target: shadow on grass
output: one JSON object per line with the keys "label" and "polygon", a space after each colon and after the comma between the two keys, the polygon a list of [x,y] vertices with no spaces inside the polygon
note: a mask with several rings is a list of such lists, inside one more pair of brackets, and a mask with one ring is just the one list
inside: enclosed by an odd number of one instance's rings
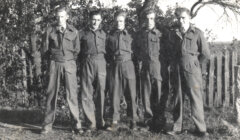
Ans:
{"label": "shadow on grass", "polygon": [[42,122],[43,118],[43,112],[40,110],[0,110],[0,122],[11,124],[21,124],[25,123],[30,124],[40,124]]}
{"label": "shadow on grass", "polygon": [[[39,134],[41,130],[42,124],[44,117],[44,112],[41,110],[9,110],[4,109],[0,110],[0,126],[12,129],[20,129],[29,130],[35,133]],[[54,123],[54,129],[59,130],[69,130],[71,125],[71,122],[68,117],[64,116],[67,114],[64,115],[60,114],[56,116],[56,119]]]}

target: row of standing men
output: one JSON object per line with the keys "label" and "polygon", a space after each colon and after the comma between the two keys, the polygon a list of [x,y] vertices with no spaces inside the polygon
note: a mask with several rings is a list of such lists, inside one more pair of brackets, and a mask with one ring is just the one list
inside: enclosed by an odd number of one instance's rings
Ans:
{"label": "row of standing men", "polygon": [[[109,85],[109,94],[111,98],[112,114],[112,122],[106,129],[112,131],[117,129],[120,118],[120,102],[121,96],[125,97],[127,104],[127,113],[130,118],[130,127],[136,131],[138,121],[136,97],[136,85],[140,84],[144,107],[144,123],[147,128],[156,129],[164,127],[162,121],[164,120],[164,110],[168,92],[168,66],[171,65],[174,81],[174,103],[173,118],[174,120],[173,129],[167,132],[168,134],[175,135],[182,132],[182,124],[184,95],[186,94],[190,97],[192,117],[196,127],[196,132],[202,136],[207,135],[203,109],[201,68],[200,66],[210,55],[209,49],[202,31],[191,24],[191,18],[189,10],[185,8],[176,8],[175,14],[179,24],[178,28],[172,30],[165,34],[159,31],[155,25],[155,19],[156,15],[154,10],[145,11],[143,15],[145,25],[141,30],[134,34],[130,33],[125,27],[125,21],[127,13],[122,11],[115,13],[115,29],[107,35],[101,28],[101,24],[102,18],[101,11],[92,11],[89,16],[91,24],[82,30],[78,31],[71,25],[67,23],[69,17],[68,10],[64,7],[60,7],[56,9],[57,24],[47,28],[45,44],[42,48],[42,55],[47,53],[50,54],[49,77],[47,91],[47,100],[46,111],[42,131],[45,134],[52,131],[52,126],[55,119],[55,115],[58,93],[60,85],[60,79],[64,80],[66,92],[66,97],[74,123],[72,129],[78,133],[83,133],[82,124],[79,118],[77,75],[76,74],[77,68],[76,61],[80,62],[80,92],[82,108],[86,118],[90,123],[87,127],[87,131],[92,131],[98,128],[105,128],[106,126],[104,119],[104,106],[106,85],[107,81]],[[136,80],[136,72],[140,73],[140,79]],[[96,100],[93,99],[95,93]]]}

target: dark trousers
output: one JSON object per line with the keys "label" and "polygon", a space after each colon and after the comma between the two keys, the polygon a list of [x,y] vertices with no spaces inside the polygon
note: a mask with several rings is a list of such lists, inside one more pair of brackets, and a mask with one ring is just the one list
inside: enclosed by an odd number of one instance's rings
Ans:
{"label": "dark trousers", "polygon": [[[96,118],[98,121],[98,125],[102,126],[105,124],[103,116],[104,114],[104,101],[105,95],[106,75],[106,63],[104,57],[103,57],[99,59],[88,58],[83,62],[81,70],[81,95],[83,111],[84,111],[86,117],[90,122],[92,126],[92,127],[96,127]],[[96,98],[96,102],[94,104],[94,93]],[[96,114],[95,116],[95,112],[96,110]]]}
{"label": "dark trousers", "polygon": [[145,111],[145,120],[149,120],[156,119],[160,117],[161,110],[160,107],[161,89],[161,80],[162,80],[160,72],[160,62],[148,61],[143,63],[142,70],[141,79],[142,77],[142,86],[143,100]]}
{"label": "dark trousers", "polygon": [[176,131],[181,131],[182,129],[183,111],[184,103],[184,99],[185,93],[190,98],[191,114],[193,120],[196,126],[198,131],[202,132],[206,132],[206,125],[204,119],[204,115],[203,100],[202,95],[203,91],[202,86],[202,77],[200,67],[198,71],[194,73],[190,73],[178,67],[176,70],[177,76],[176,82],[175,85],[175,97],[175,105],[173,113],[174,121],[173,130]]}
{"label": "dark trousers", "polygon": [[55,115],[57,100],[60,84],[60,80],[61,78],[65,80],[64,83],[65,83],[66,95],[66,99],[70,109],[71,114],[76,124],[75,128],[81,128],[81,122],[79,118],[78,96],[77,91],[77,87],[76,66],[76,62],[73,60],[69,61],[63,62],[50,61],[50,68],[48,86],[46,91],[48,96],[47,99],[47,104],[44,122],[44,126],[49,125],[50,127],[53,123],[55,119]]}
{"label": "dark trousers", "polygon": [[112,94],[112,98],[113,114],[113,121],[119,121],[120,119],[120,113],[119,115],[120,109],[120,101],[122,94],[125,98],[127,103],[127,108],[128,116],[131,116],[132,121],[136,121],[137,117],[137,113],[136,96],[136,78],[134,65],[132,61],[131,60],[123,62],[121,61],[120,61],[113,63],[111,67],[111,72],[110,81],[111,85],[110,90],[110,94]]}

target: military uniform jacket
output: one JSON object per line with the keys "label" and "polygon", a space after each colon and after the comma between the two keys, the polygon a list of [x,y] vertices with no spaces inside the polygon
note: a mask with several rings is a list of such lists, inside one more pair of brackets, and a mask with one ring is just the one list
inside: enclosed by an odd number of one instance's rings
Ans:
{"label": "military uniform jacket", "polygon": [[67,26],[64,32],[62,34],[56,26],[52,26],[47,29],[46,36],[46,43],[43,49],[43,51],[44,53],[48,51],[49,51],[51,56],[51,60],[62,62],[69,60],[76,60],[77,58],[77,56],[80,50],[80,46],[79,39],[78,31],[71,25],[67,24]]}
{"label": "military uniform jacket", "polygon": [[101,54],[105,54],[106,52],[106,33],[101,29],[99,29],[95,31],[91,30],[89,27],[83,30],[79,31],[79,35],[81,48],[81,54],[84,55],[90,55]]}
{"label": "military uniform jacket", "polygon": [[172,47],[172,60],[174,64],[178,63],[182,69],[190,73],[193,73],[200,72],[200,65],[205,59],[209,59],[210,55],[210,51],[209,50],[208,45],[202,31],[199,29],[191,25],[187,32],[183,35],[181,33],[179,29],[174,30],[171,34],[170,41],[169,41]]}
{"label": "military uniform jacket", "polygon": [[144,29],[138,32],[137,32],[135,41],[134,46],[135,55],[138,61],[150,61],[148,60],[155,61],[159,61],[160,49],[160,45],[162,34],[158,29],[154,28],[153,30],[144,30]]}
{"label": "military uniform jacket", "polygon": [[133,51],[132,50],[133,48],[132,43],[133,39],[131,34],[125,29],[123,31],[115,30],[108,35],[107,48],[107,53],[108,57],[107,57],[109,61],[114,61],[120,57],[123,59],[128,60],[126,59],[131,59]]}

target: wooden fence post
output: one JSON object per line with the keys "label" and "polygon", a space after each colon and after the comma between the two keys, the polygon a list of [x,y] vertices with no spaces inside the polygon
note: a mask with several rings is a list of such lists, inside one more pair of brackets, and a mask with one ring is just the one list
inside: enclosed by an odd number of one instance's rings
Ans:
{"label": "wooden fence post", "polygon": [[209,72],[207,80],[208,84],[208,90],[207,88],[208,98],[208,105],[209,107],[213,107],[213,102],[214,86],[214,77],[215,65],[214,61],[215,59],[215,55],[211,55],[209,65]]}
{"label": "wooden fence post", "polygon": [[219,107],[222,103],[222,54],[220,51],[218,54],[217,52],[216,60],[217,58],[216,64],[217,62],[216,67],[217,67],[216,71],[217,83],[216,82],[217,86],[217,91],[215,92],[215,96],[214,101],[215,107]]}
{"label": "wooden fence post", "polygon": [[237,55],[236,51],[232,51],[231,60],[231,74],[232,72],[231,77],[231,100],[234,107],[235,105],[235,90],[236,86],[235,85],[236,79],[235,77],[237,76],[237,72],[236,74],[237,70],[236,67],[235,67],[237,63]]}
{"label": "wooden fence post", "polygon": [[27,80],[27,65],[26,60],[27,62],[26,58],[26,54],[24,50],[22,48],[21,50],[21,57],[23,65],[22,72],[23,76],[22,83],[23,89],[22,94],[22,98],[21,96],[22,100],[22,104],[25,104],[27,101],[27,97],[28,95],[26,90],[28,89]]}
{"label": "wooden fence post", "polygon": [[230,63],[229,58],[229,52],[227,49],[224,53],[224,87],[223,85],[224,90],[223,88],[224,94],[224,104],[223,102],[224,107],[230,106],[229,105],[229,101],[230,97],[228,96],[230,96],[229,87],[229,61]]}

